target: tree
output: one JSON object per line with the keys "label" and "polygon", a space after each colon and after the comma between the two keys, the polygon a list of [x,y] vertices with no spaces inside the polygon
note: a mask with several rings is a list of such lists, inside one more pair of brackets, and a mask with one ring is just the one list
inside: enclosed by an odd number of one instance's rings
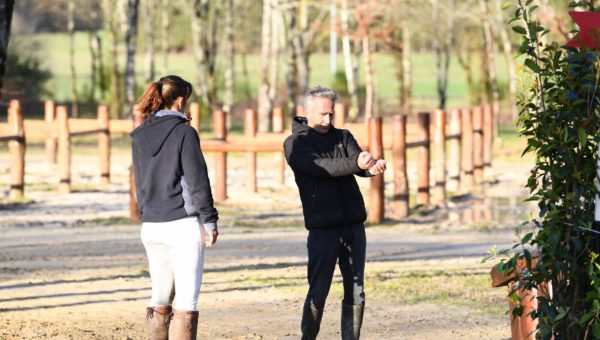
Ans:
{"label": "tree", "polygon": [[[234,0],[226,0],[225,23],[225,53],[226,57],[225,80],[225,89],[223,109],[230,118],[234,100],[234,75],[235,65],[234,42],[233,24],[234,4]],[[232,119],[227,119],[227,124],[231,127],[231,120]]]}
{"label": "tree", "polygon": [[144,11],[143,18],[145,26],[144,27],[145,34],[146,52],[145,75],[145,83],[147,84],[153,81],[155,76],[155,59],[154,36],[154,8],[156,4],[155,0],[145,0],[144,5]]}
{"label": "tree", "polygon": [[192,38],[194,49],[194,53],[197,71],[196,90],[202,101],[208,108],[212,109],[216,107],[218,102],[217,93],[216,64],[218,42],[219,38],[217,30],[217,26],[219,15],[219,9],[216,4],[206,0],[193,0],[193,14],[191,22],[192,26]]}
{"label": "tree", "polygon": [[269,129],[271,117],[271,113],[273,104],[269,96],[269,91],[271,84],[269,84],[269,66],[272,62],[271,57],[271,43],[272,33],[271,35],[272,19],[271,20],[273,0],[263,0],[262,28],[261,37],[261,56],[260,77],[260,81],[258,97],[258,108],[257,112],[258,120],[258,132],[267,132]]}
{"label": "tree", "polygon": [[485,88],[485,102],[492,105],[493,110],[496,114],[494,116],[496,120],[493,125],[494,127],[494,135],[497,136],[500,108],[500,102],[495,59],[496,61],[496,54],[495,41],[492,35],[491,22],[492,20],[487,0],[479,0],[484,40],[484,52],[483,65],[484,75],[486,75]]}
{"label": "tree", "polygon": [[114,9],[117,8],[117,0],[102,0],[102,5],[104,18],[105,28],[107,31],[110,43],[109,54],[111,62],[110,67],[110,112],[113,117],[119,118],[121,113],[121,105],[120,78],[118,60],[119,28],[118,19],[114,15]]}
{"label": "tree", "polygon": [[341,10],[340,17],[342,36],[342,44],[344,60],[344,69],[347,82],[348,94],[350,99],[350,103],[348,111],[348,115],[350,119],[354,120],[358,117],[359,109],[358,90],[357,81],[354,76],[351,46],[350,42],[349,21],[349,15],[348,0],[341,0]]}
{"label": "tree", "polygon": [[135,80],[135,62],[136,46],[137,24],[139,0],[128,0],[127,15],[127,27],[125,39],[126,47],[126,57],[125,80],[125,95],[126,101],[124,116],[127,117],[131,115],[133,111],[133,107],[135,100],[135,89],[136,85]]}
{"label": "tree", "polygon": [[69,55],[71,83],[72,104],[71,108],[72,116],[76,119],[79,115],[78,110],[78,106],[79,98],[77,88],[77,78],[75,66],[74,36],[75,31],[74,16],[75,5],[74,0],[70,0],[68,3],[68,13],[67,30],[69,34]]}
{"label": "tree", "polygon": [[0,97],[1,99],[3,84],[3,78],[6,70],[7,52],[8,45],[10,36],[10,32],[12,16],[14,4],[14,0],[0,0]]}

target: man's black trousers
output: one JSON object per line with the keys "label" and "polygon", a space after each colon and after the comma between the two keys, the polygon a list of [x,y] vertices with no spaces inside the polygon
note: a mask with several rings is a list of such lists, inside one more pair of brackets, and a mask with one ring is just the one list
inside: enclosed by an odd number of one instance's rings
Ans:
{"label": "man's black trousers", "polygon": [[305,303],[314,304],[323,308],[330,289],[336,264],[339,259],[339,266],[343,279],[344,294],[343,303],[349,305],[363,304],[365,300],[364,285],[364,273],[366,249],[366,240],[364,223],[335,228],[319,229],[310,229],[307,242],[308,254],[308,275],[309,289]]}

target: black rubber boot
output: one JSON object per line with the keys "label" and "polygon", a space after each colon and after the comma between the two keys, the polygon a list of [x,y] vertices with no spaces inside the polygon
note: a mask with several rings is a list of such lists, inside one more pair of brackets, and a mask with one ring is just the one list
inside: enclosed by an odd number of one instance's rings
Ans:
{"label": "black rubber boot", "polygon": [[303,311],[301,325],[302,336],[301,340],[315,340],[320,329],[320,325],[323,313],[323,308],[318,306],[314,304],[310,304],[306,303],[304,306]]}
{"label": "black rubber boot", "polygon": [[364,309],[364,304],[356,305],[350,305],[342,304],[341,326],[341,330],[342,340],[358,340],[360,337],[360,332],[362,324]]}

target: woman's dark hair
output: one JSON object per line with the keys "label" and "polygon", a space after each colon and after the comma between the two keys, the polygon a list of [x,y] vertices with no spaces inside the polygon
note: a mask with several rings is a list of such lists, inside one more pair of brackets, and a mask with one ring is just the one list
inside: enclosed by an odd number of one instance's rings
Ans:
{"label": "woman's dark hair", "polygon": [[148,116],[159,110],[167,108],[172,106],[174,102],[178,97],[182,97],[187,101],[192,93],[192,85],[178,76],[172,75],[160,78],[157,82],[150,83],[146,88],[142,96],[138,101],[138,109],[142,116]]}

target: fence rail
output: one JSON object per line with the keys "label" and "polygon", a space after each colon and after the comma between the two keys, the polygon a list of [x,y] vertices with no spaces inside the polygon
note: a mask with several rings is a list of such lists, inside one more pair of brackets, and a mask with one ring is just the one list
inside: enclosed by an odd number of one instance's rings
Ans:
{"label": "fence rail", "polygon": [[[345,107],[336,103],[334,126],[350,130],[363,149],[368,149],[377,158],[383,158],[387,149],[391,154],[392,160],[391,164],[394,186],[392,198],[392,208],[396,217],[407,217],[410,212],[410,185],[416,185],[416,202],[420,205],[445,205],[447,190],[466,193],[471,192],[476,184],[482,182],[485,170],[492,164],[493,114],[490,106],[450,110],[448,116],[444,110],[436,110],[432,115],[427,112],[417,113],[415,122],[409,124],[407,115],[395,115],[387,125],[378,117],[361,124],[345,122]],[[58,162],[59,176],[59,191],[71,192],[71,161],[72,137],[86,135],[97,135],[100,164],[99,172],[102,185],[110,182],[110,136],[114,133],[128,133],[143,122],[141,116],[134,108],[133,120],[111,120],[106,106],[98,106],[96,119],[68,119],[67,107],[56,106],[51,101],[45,102],[45,120],[24,120],[18,100],[10,102],[8,123],[0,124],[0,142],[8,141],[11,157],[11,197],[23,196],[25,163],[25,136],[45,140],[47,158],[50,163]],[[257,192],[257,153],[273,153],[276,181],[284,184],[285,162],[283,151],[283,142],[290,132],[284,130],[283,111],[277,107],[272,115],[273,128],[271,133],[257,133],[257,116],[255,110],[247,109],[244,115],[244,134],[228,136],[226,117],[224,111],[216,110],[212,118],[213,135],[211,139],[201,138],[200,147],[205,152],[214,154],[214,196],[216,200],[227,200],[227,153],[238,152],[246,153],[246,191]],[[384,219],[384,175],[372,177],[369,198],[369,222],[377,223]],[[407,171],[407,149],[417,149],[417,181],[413,184],[409,183]],[[199,132],[201,125],[200,106],[193,102],[190,106],[191,125]],[[133,177],[131,172],[130,208],[132,218],[138,218]]]}

